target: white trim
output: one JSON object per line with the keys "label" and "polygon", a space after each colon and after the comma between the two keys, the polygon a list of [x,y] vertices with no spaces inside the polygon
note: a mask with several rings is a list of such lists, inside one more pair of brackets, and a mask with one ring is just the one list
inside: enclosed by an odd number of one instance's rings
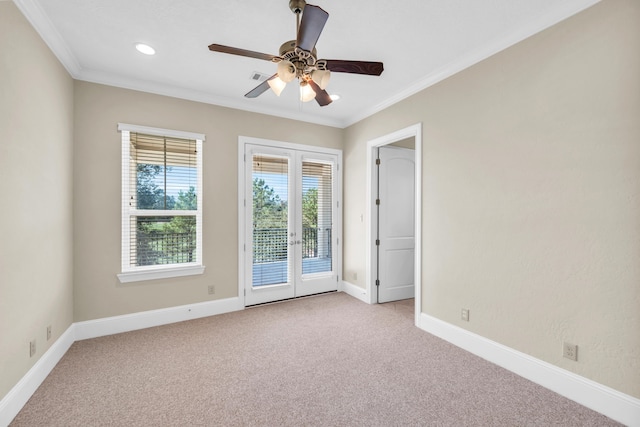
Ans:
{"label": "white trim", "polygon": [[422,313],[418,327],[461,348],[574,401],[617,421],[630,426],[640,426],[640,400],[558,367],[508,347],[426,314]]}
{"label": "white trim", "polygon": [[167,267],[163,265],[155,269],[142,270],[126,271],[116,274],[121,283],[125,283],[149,280],[196,275],[200,275],[204,273],[205,267],[201,265],[173,267]]}
{"label": "white trim", "polygon": [[[129,242],[131,229],[131,225],[128,201],[131,199],[130,178],[131,170],[130,147],[130,131],[118,128],[121,133],[121,198],[121,251],[121,271],[125,271],[130,268],[130,244],[124,242]],[[122,278],[118,275],[120,282],[122,282],[124,277]]]}
{"label": "white trim", "polygon": [[170,84],[156,82],[89,69],[82,69],[82,75],[76,79],[83,81],[159,95],[165,96],[229,108],[271,116],[337,128],[342,128],[346,127],[342,119],[321,116],[315,112],[292,109],[284,110],[277,110],[272,106],[256,104],[248,101],[243,97],[227,97]]}
{"label": "white trim", "polygon": [[245,261],[244,261],[246,249],[245,238],[245,226],[246,222],[245,215],[246,210],[245,183],[246,143],[244,143],[242,137],[238,137],[238,175],[237,184],[238,220],[237,224],[238,236],[238,295],[243,308],[246,305],[245,300],[246,295],[244,286],[245,282]]}
{"label": "white trim", "polygon": [[395,95],[371,107],[342,118],[325,117],[317,113],[289,110],[276,111],[270,106],[263,106],[246,102],[241,98],[224,97],[192,89],[130,77],[108,72],[82,68],[64,40],[35,0],[15,0],[13,1],[74,79],[106,85],[150,93],[262,114],[339,128],[345,128],[411,96],[481,61],[598,3],[601,0],[567,0],[560,2],[549,12],[513,33],[497,36],[495,40],[482,48],[468,53],[424,77]]}
{"label": "white trim", "polygon": [[[118,122],[118,130],[121,134],[121,148],[122,154],[121,163],[121,189],[122,193],[121,206],[121,272],[117,276],[121,283],[196,275],[203,274],[205,268],[202,261],[203,184],[203,142],[205,138],[204,134],[128,124]],[[196,192],[197,208],[193,210],[153,210],[137,209],[130,206],[131,191],[130,186],[131,175],[130,136],[131,132],[143,133],[163,137],[170,137],[195,140],[196,146]],[[173,265],[136,266],[131,264],[130,255],[132,251],[131,246],[131,218],[145,216],[159,216],[193,216],[196,221],[196,262]]]}
{"label": "white trim", "polygon": [[370,304],[369,299],[367,295],[367,290],[351,283],[343,280],[340,284],[338,291],[343,292],[365,303]]}
{"label": "white trim", "polygon": [[326,154],[330,154],[339,156],[339,161],[342,161],[341,154],[342,156],[342,150],[333,148],[309,145],[287,142],[252,137],[244,136],[238,136],[239,144],[244,145],[250,144],[251,145],[258,145],[268,147],[274,147],[293,150]]}
{"label": "white trim", "polygon": [[557,7],[514,32],[498,36],[492,41],[486,44],[479,49],[469,52],[418,80],[393,96],[379,103],[346,118],[342,125],[345,128],[354,124],[448,78],[542,31],[596,4],[602,0],[572,0],[558,3]]}
{"label": "white trim", "polygon": [[366,177],[366,204],[365,209],[366,225],[366,236],[365,240],[366,250],[365,262],[366,280],[366,290],[368,294],[368,302],[372,304],[376,303],[376,295],[373,277],[373,239],[374,225],[372,218],[375,198],[373,184],[374,171],[372,165],[374,157],[374,150],[378,147],[413,137],[415,142],[415,220],[414,228],[415,232],[414,265],[415,305],[415,324],[418,325],[421,308],[421,273],[422,259],[421,251],[422,199],[422,122],[374,139],[367,142]]}
{"label": "white trim", "polygon": [[8,426],[41,384],[59,362],[75,341],[137,330],[157,326],[237,311],[245,309],[240,298],[229,298],[161,309],[74,323],[60,336],[34,365],[6,395],[0,402],[0,427]]}
{"label": "white trim", "polygon": [[78,79],[83,72],[82,68],[67,44],[36,0],[14,0],[14,3],[19,9],[67,71],[74,79]]}
{"label": "white trim", "polygon": [[245,309],[238,297],[204,302],[147,311],[75,323],[75,337],[76,341],[142,329],[226,313]]}
{"label": "white trim", "polygon": [[118,131],[120,132],[124,131],[140,133],[157,136],[177,138],[184,139],[205,141],[206,137],[205,134],[183,131],[144,126],[122,123],[118,123]]}
{"label": "white trim", "polygon": [[[640,426],[640,400],[542,361],[425,314],[421,314],[419,325],[421,329],[517,374],[624,424],[634,427]],[[67,329],[0,402],[0,426],[6,426],[11,422],[75,341],[92,338],[236,311],[244,309],[243,299],[238,297],[163,309],[74,323]],[[343,281],[343,291],[359,299],[358,292],[362,296],[362,288]]]}
{"label": "white trim", "polygon": [[74,325],[72,324],[51,346],[23,377],[4,397],[0,402],[0,426],[7,426],[15,417],[72,345],[74,341]]}

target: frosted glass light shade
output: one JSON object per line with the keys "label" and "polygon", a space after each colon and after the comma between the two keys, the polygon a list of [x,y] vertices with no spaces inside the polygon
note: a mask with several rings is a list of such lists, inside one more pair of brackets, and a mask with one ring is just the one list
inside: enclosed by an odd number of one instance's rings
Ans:
{"label": "frosted glass light shade", "polygon": [[330,79],[330,71],[328,70],[314,70],[311,75],[312,79],[316,82],[321,89],[326,89],[329,83]]}
{"label": "frosted glass light shade", "polygon": [[277,70],[278,76],[282,81],[286,83],[290,82],[296,78],[296,69],[292,62],[285,60],[278,62]]}
{"label": "frosted glass light shade", "polygon": [[279,97],[286,85],[286,82],[285,82],[281,79],[279,77],[275,77],[275,78],[268,80],[268,84],[274,93]]}
{"label": "frosted glass light shade", "polygon": [[300,83],[300,100],[303,102],[308,102],[316,98],[316,94],[315,92],[308,83],[304,81]]}

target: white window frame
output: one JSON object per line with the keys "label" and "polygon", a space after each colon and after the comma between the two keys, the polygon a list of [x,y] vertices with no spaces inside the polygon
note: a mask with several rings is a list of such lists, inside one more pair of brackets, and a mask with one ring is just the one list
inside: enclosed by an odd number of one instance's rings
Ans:
{"label": "white window frame", "polygon": [[[203,274],[206,267],[202,264],[202,154],[203,143],[206,139],[204,134],[119,123],[118,130],[121,134],[122,156],[122,194],[121,207],[122,211],[121,258],[121,272],[117,275],[121,283]],[[195,213],[196,221],[196,262],[188,263],[147,266],[130,266],[130,231],[131,223],[130,219],[132,215],[150,213],[148,211],[131,208],[129,204],[130,194],[130,132],[160,136],[194,140],[196,141],[197,190],[197,208]],[[166,210],[155,210],[151,213],[160,216],[194,215],[194,211]]]}

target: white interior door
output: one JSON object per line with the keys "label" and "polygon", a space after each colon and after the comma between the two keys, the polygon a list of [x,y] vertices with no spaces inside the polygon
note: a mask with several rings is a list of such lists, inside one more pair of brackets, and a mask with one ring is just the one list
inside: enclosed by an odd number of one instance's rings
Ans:
{"label": "white interior door", "polygon": [[245,145],[245,202],[244,206],[245,230],[245,305],[251,305],[337,290],[339,266],[337,257],[338,235],[335,228],[338,221],[339,190],[336,176],[338,160],[336,155],[312,152],[296,149],[258,145]]}
{"label": "white interior door", "polygon": [[378,225],[378,302],[386,302],[404,299],[413,298],[415,294],[414,277],[415,221],[415,182],[414,178],[415,168],[415,150],[385,146],[378,149],[379,160],[378,171]]}

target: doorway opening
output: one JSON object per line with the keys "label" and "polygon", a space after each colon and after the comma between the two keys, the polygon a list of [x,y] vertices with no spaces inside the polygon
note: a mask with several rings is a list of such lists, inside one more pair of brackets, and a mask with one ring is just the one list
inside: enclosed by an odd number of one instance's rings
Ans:
{"label": "doorway opening", "polygon": [[[422,124],[417,124],[373,140],[367,143],[367,254],[366,258],[367,292],[371,304],[398,299],[415,297],[415,323],[418,324],[421,307],[421,244],[421,170]],[[408,176],[407,165],[413,163],[412,183],[407,183]],[[391,160],[391,167],[381,171],[379,167],[384,168],[384,157]],[[387,201],[380,199],[380,188],[386,193]],[[409,198],[412,205],[397,206],[393,203],[408,203]],[[414,235],[408,240],[409,228]],[[389,187],[389,180],[393,181],[393,187]],[[381,152],[383,159],[378,162]],[[382,178],[382,187],[378,184]]]}

